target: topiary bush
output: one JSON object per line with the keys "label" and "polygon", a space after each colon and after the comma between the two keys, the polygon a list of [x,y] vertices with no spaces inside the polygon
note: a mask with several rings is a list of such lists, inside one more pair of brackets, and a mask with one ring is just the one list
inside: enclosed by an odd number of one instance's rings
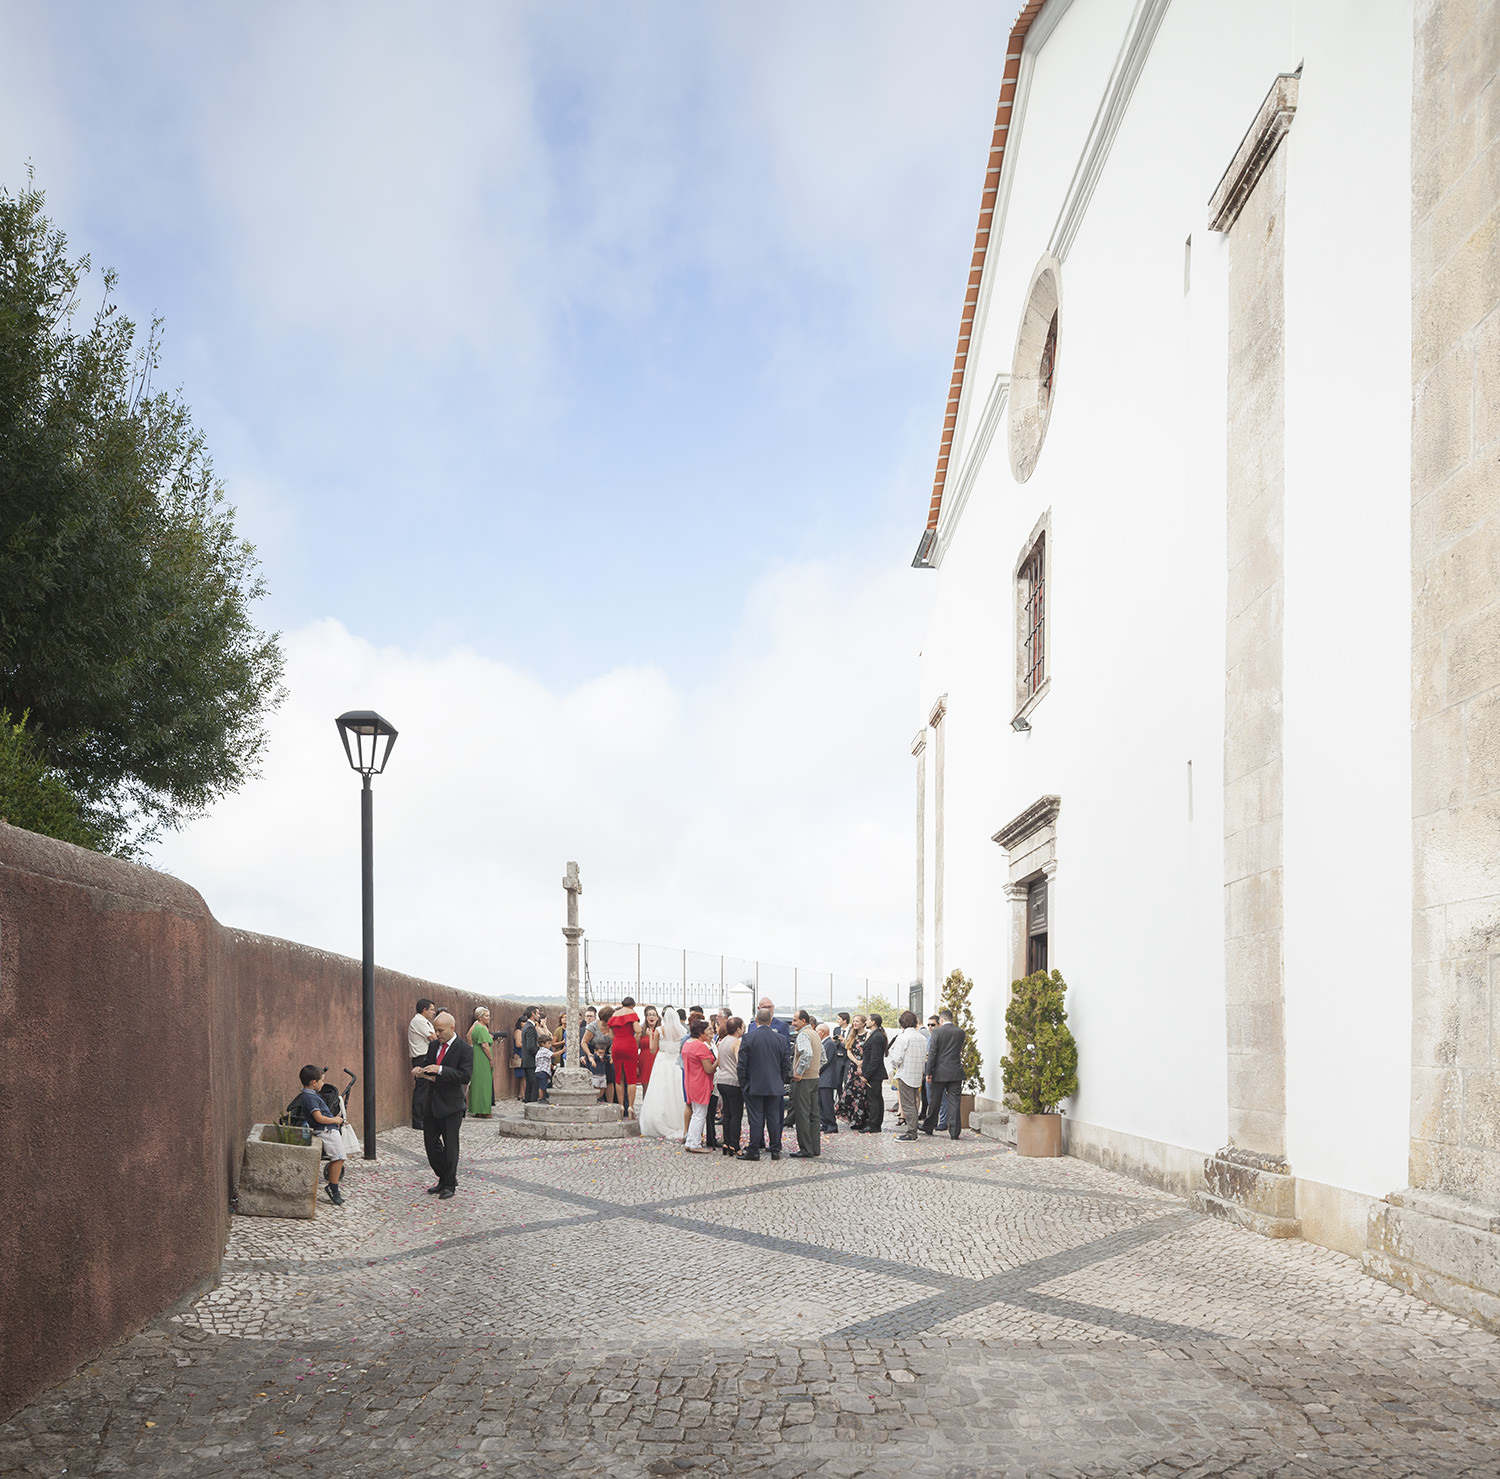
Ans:
{"label": "topiary bush", "polygon": [[1068,1026],[1064,1000],[1067,987],[1058,970],[1041,971],[1013,983],[1011,1000],[1006,1012],[1006,1029],[1010,1053],[1002,1058],[1003,1088],[1021,1114],[1056,1113],[1060,1102],[1078,1093],[1078,1046]]}
{"label": "topiary bush", "polygon": [[975,1030],[970,998],[974,983],[956,968],[949,975],[943,986],[940,1007],[952,1011],[954,1022],[966,1033],[962,1059],[963,1079],[961,1092],[973,1094],[984,1093],[985,1081],[981,1073],[982,1059],[975,1040]]}

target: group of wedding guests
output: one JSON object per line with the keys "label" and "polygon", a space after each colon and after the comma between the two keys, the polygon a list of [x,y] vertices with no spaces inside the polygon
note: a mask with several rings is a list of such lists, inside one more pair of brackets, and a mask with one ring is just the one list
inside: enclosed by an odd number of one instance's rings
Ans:
{"label": "group of wedding guests", "polygon": [[[526,1007],[509,1034],[495,1035],[491,1027],[492,1014],[487,1006],[474,1007],[472,1022],[463,1036],[473,1051],[472,1075],[466,1088],[467,1114],[481,1119],[492,1116],[503,1073],[512,1072],[517,1092],[526,1102],[546,1102],[554,1058],[561,1058],[565,1037],[565,1014],[560,1013],[555,1030],[541,1007]],[[436,1037],[434,1022],[441,1010],[429,998],[420,998],[407,1032],[413,1069],[423,1063],[428,1046]],[[414,1090],[412,1128],[422,1128],[419,1093]]]}
{"label": "group of wedding guests", "polygon": [[[881,1133],[885,1121],[885,1081],[895,1080],[902,1140],[943,1129],[958,1138],[963,1034],[946,1012],[928,1017],[925,1029],[914,1012],[903,1011],[894,1037],[886,1032],[882,1015],[838,1012],[834,1024],[821,1023],[804,1011],[796,1011],[788,1034],[775,1023],[772,1000],[762,997],[751,1025],[724,1009],[710,1014],[695,1004],[684,1018],[676,1008],[641,1007],[628,995],[617,1005],[585,1008],[579,1057],[602,1101],[618,1103],[625,1118],[640,1118],[642,1133],[681,1140],[689,1151],[740,1154],[747,1119],[751,1136],[745,1158],[756,1158],[764,1148],[780,1156],[785,1099],[789,1099],[801,1155],[819,1155],[822,1134],[838,1134],[841,1119],[856,1133]],[[480,1118],[492,1116],[499,1075],[508,1069],[524,1102],[547,1102],[553,1064],[564,1061],[567,1014],[559,1013],[555,1028],[542,1007],[527,1007],[505,1037],[492,1034],[490,1008],[478,1006],[465,1037],[474,1054],[467,1094],[468,1114]],[[409,1030],[414,1067],[423,1060],[438,1007],[423,998]],[[741,1065],[742,1044],[763,1027],[780,1043],[761,1043]],[[654,1095],[650,1089],[655,1068],[664,1054],[668,1062]],[[421,1116],[414,1097],[413,1125],[421,1128]]]}
{"label": "group of wedding guests", "polygon": [[881,1014],[838,1013],[835,1024],[820,1023],[806,1011],[796,1011],[787,1032],[774,1020],[774,1003],[763,997],[750,1025],[726,1009],[710,1014],[693,1005],[684,1018],[676,1008],[638,1007],[628,995],[617,1005],[586,1009],[579,1053],[602,1101],[618,1103],[625,1118],[638,1118],[642,1134],[680,1140],[688,1151],[756,1158],[765,1150],[780,1158],[787,1101],[795,1124],[799,1158],[820,1155],[822,1134],[838,1134],[841,1120],[857,1133],[881,1133],[885,1119],[885,1081],[896,1080],[902,1140],[944,1129],[959,1138],[963,1035],[947,1013],[931,1015],[925,1030],[914,1012],[901,1012],[896,1035],[887,1034]]}
{"label": "group of wedding guests", "polygon": [[[922,1031],[914,1012],[902,1012],[896,1037],[888,1038],[881,1014],[839,1016],[831,1028],[799,1009],[787,1030],[775,1021],[773,1002],[762,997],[751,1025],[725,1010],[709,1016],[697,1005],[684,1018],[676,1008],[637,1010],[628,995],[619,1005],[586,1009],[578,1052],[602,1100],[613,1099],[626,1117],[638,1117],[641,1133],[680,1141],[688,1153],[781,1158],[788,1099],[798,1142],[792,1158],[818,1158],[823,1133],[838,1134],[840,1117],[859,1133],[880,1133],[885,1112],[884,1081],[895,1077],[905,1140],[942,1128],[959,1139],[964,1034],[945,1009]],[[426,1190],[444,1200],[455,1196],[461,1122],[466,1113],[483,1118],[492,1114],[500,1044],[489,1028],[490,1009],[476,1006],[468,1032],[459,1040],[454,1015],[421,997],[407,1031],[413,1079],[412,1124],[423,1131],[427,1157],[437,1178]],[[527,1103],[547,1099],[553,1050],[564,1051],[565,1018],[554,1033],[541,1007],[528,1007],[509,1034],[510,1062]],[[304,1090],[321,1085],[318,1068],[302,1070]],[[340,1123],[312,1107],[314,1127]],[[341,1201],[335,1177],[330,1173],[330,1200]]]}

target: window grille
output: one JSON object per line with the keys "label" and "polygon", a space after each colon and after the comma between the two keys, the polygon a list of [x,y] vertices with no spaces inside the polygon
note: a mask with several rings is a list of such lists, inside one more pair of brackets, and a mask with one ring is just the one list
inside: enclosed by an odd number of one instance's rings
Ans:
{"label": "window grille", "polygon": [[1045,535],[1038,540],[1021,571],[1024,594],[1023,623],[1024,641],[1022,659],[1022,702],[1028,700],[1038,692],[1046,676],[1045,645]]}

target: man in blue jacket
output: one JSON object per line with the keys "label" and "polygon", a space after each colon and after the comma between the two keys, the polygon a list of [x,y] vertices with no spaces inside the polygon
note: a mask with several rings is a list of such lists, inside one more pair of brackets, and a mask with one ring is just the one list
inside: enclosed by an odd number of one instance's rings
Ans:
{"label": "man in blue jacket", "polygon": [[778,1162],[781,1157],[783,1124],[783,1095],[791,1077],[792,1053],[790,1040],[772,1025],[773,1009],[767,1004],[757,1010],[755,1024],[742,1038],[738,1056],[738,1079],[746,1104],[749,1123],[749,1143],[738,1159],[759,1160],[764,1131],[768,1129],[771,1159]]}

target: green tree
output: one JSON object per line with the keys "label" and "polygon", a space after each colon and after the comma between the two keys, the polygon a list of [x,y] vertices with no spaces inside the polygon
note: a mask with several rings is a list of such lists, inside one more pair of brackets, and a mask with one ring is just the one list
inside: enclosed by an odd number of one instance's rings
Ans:
{"label": "green tree", "polygon": [[971,1000],[973,982],[960,970],[956,969],[949,974],[942,988],[940,1007],[952,1012],[954,1021],[964,1032],[965,1038],[962,1062],[963,1072],[963,1092],[978,1094],[985,1092],[986,1084],[981,1072],[982,1057],[977,1046]]}
{"label": "green tree", "polygon": [[867,1017],[872,1013],[881,1015],[884,1026],[888,1029],[894,1026],[898,1014],[896,1009],[882,994],[878,993],[863,998],[860,1010]]}
{"label": "green tree", "polygon": [[256,629],[249,608],[263,592],[253,548],[234,534],[234,514],[181,396],[152,388],[161,348],[159,320],[143,338],[113,300],[115,275],[105,272],[99,306],[79,327],[80,287],[90,270],[89,258],[70,259],[65,237],[44,215],[44,197],[29,182],[16,196],[0,189],[0,708],[30,716],[27,735],[54,774],[96,815],[110,818],[115,850],[128,852],[166,827],[174,827],[241,785],[255,770],[265,742],[264,719],[282,696],[279,640]]}
{"label": "green tree", "polygon": [[52,771],[26,731],[26,715],[17,723],[6,711],[0,709],[0,821],[84,847],[104,851],[116,840],[110,818],[93,813]]}
{"label": "green tree", "polygon": [[1064,1000],[1067,987],[1059,971],[1040,971],[1013,983],[1011,1000],[1005,1016],[1010,1053],[1002,1059],[1004,1088],[1022,1114],[1055,1113],[1060,1103],[1078,1092],[1078,1055],[1076,1043],[1068,1027]]}

